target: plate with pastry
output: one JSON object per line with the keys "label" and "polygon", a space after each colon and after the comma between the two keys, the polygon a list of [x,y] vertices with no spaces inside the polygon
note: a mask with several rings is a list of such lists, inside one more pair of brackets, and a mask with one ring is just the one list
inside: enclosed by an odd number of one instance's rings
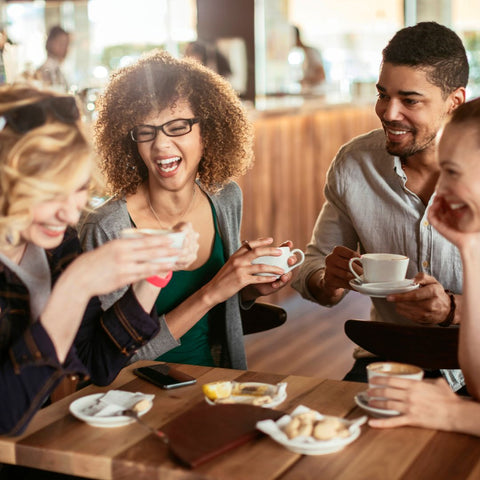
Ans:
{"label": "plate with pastry", "polygon": [[283,382],[275,385],[271,384],[255,382],[218,381],[205,384],[202,387],[206,402],[212,405],[217,404],[248,404],[268,408],[272,408],[281,404],[287,397],[286,388],[287,384]]}
{"label": "plate with pastry", "polygon": [[339,417],[324,415],[300,404],[290,415],[285,415],[276,421],[264,420],[256,423],[257,429],[268,435],[274,440],[293,452],[306,455],[320,455],[338,452],[358,438],[361,432],[361,425],[367,421],[367,415],[354,420],[347,420]]}

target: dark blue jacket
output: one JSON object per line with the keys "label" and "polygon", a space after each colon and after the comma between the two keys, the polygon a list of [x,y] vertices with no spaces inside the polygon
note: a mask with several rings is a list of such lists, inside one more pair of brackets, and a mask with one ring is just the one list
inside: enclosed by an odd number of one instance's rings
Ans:
{"label": "dark blue jacket", "polygon": [[[131,288],[110,308],[104,312],[97,297],[92,298],[88,305],[73,345],[64,363],[60,365],[51,339],[39,321],[31,322],[28,289],[15,274],[0,262],[0,434],[15,435],[22,433],[35,413],[44,403],[63,377],[74,372],[89,376],[94,384],[105,385],[111,383],[118,373],[127,363],[134,351],[159,332],[159,322],[155,313],[147,314],[137,301]],[[64,270],[82,251],[75,230],[68,229],[61,245],[55,249],[47,252],[53,284]]]}

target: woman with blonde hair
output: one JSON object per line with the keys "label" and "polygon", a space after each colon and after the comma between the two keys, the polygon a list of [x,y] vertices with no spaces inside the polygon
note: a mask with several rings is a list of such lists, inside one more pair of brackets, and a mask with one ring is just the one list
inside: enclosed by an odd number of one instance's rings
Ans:
{"label": "woman with blonde hair", "polygon": [[[87,374],[93,382],[104,385],[111,382],[136,350],[159,331],[159,321],[151,311],[160,289],[144,279],[154,276],[163,277],[172,266],[147,262],[154,255],[171,256],[179,253],[162,238],[124,239],[109,243],[94,251],[82,254],[74,226],[88,201],[94,164],[89,143],[81,125],[79,111],[73,97],[61,96],[26,85],[8,85],[0,87],[0,383],[0,434],[17,435],[23,431],[34,414],[44,403],[62,378],[69,374]],[[125,286],[127,291],[112,307],[104,312],[97,297]]]}
{"label": "woman with blonde hair", "polygon": [[[134,359],[155,359],[180,363],[246,368],[240,310],[249,306],[261,295],[268,295],[285,286],[291,279],[291,273],[284,274],[283,269],[251,264],[252,260],[261,255],[280,255],[282,251],[272,246],[273,238],[260,238],[240,245],[239,237],[242,212],[242,193],[233,179],[245,173],[251,165],[253,132],[242,105],[230,84],[219,75],[191,59],[175,59],[166,52],[154,51],[130,66],[117,70],[98,103],[98,119],[95,126],[96,142],[112,199],[88,217],[80,232],[85,249],[92,249],[111,239],[118,237],[122,228],[172,228],[177,222],[189,220],[199,234],[199,256],[187,271],[176,272],[157,300],[156,307],[163,327],[160,334],[135,354]],[[117,296],[102,297],[107,306]],[[279,277],[257,275],[271,271]]]}

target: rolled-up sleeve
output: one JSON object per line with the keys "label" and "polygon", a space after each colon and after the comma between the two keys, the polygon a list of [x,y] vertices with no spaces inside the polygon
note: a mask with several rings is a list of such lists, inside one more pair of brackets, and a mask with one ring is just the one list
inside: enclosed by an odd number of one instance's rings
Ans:
{"label": "rolled-up sleeve", "polygon": [[80,359],[89,371],[93,382],[100,385],[105,385],[111,383],[118,373],[127,363],[136,350],[145,344],[159,332],[160,326],[157,314],[153,311],[149,313],[145,312],[136,298],[131,286],[121,299],[100,315],[101,308],[99,299],[95,297],[89,304],[82,324],[75,340],[75,345]]}

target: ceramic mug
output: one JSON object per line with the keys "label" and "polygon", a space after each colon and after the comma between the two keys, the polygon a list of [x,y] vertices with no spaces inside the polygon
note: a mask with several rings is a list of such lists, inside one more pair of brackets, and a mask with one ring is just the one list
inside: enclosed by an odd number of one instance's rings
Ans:
{"label": "ceramic mug", "polygon": [[[252,262],[252,264],[262,264],[275,266],[283,269],[285,274],[299,266],[304,262],[305,256],[302,250],[298,249],[294,249],[292,250],[288,247],[278,247],[283,253],[279,256],[262,256],[255,258]],[[288,265],[288,259],[293,255],[297,256],[297,262],[293,266]],[[274,276],[278,278],[282,276],[275,273],[258,273],[255,275],[264,276]]]}
{"label": "ceramic mug", "polygon": [[[132,228],[121,230],[120,237],[123,238],[141,238],[147,235],[167,235],[171,242],[169,247],[177,249],[181,249],[186,235],[186,231],[177,231],[164,229]],[[165,262],[174,263],[178,260],[178,256],[171,256],[169,257],[157,257],[151,260],[152,263],[163,263]]]}
{"label": "ceramic mug", "polygon": [[[386,362],[375,362],[367,365],[367,374],[369,386],[371,388],[378,388],[378,385],[372,384],[371,379],[377,376],[395,377],[407,379],[422,380],[425,372],[419,367],[414,365],[404,363],[384,361]],[[381,400],[385,400],[385,397],[369,397],[370,399]]]}
{"label": "ceramic mug", "polygon": [[[403,255],[384,253],[373,253],[369,254],[365,254],[360,257],[351,258],[349,262],[349,268],[358,281],[363,283],[382,282],[394,282],[404,280],[405,278],[409,262],[409,258]],[[353,268],[354,261],[360,263],[363,268],[363,276],[358,275]]]}

